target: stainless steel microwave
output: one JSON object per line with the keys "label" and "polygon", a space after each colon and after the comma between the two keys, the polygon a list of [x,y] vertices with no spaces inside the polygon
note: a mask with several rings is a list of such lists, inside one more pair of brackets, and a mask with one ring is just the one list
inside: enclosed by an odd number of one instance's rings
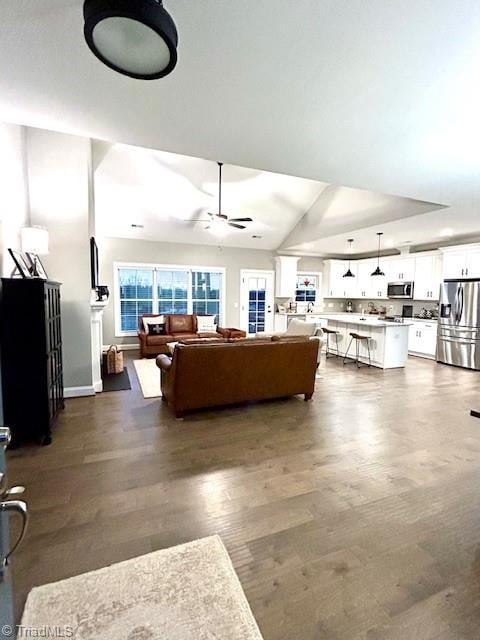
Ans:
{"label": "stainless steel microwave", "polygon": [[387,294],[388,298],[397,299],[413,299],[414,286],[414,282],[392,282],[388,283]]}

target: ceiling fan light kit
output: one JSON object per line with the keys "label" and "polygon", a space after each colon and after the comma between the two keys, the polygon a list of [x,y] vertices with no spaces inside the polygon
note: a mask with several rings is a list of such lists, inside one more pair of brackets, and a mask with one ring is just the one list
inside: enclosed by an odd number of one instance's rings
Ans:
{"label": "ceiling fan light kit", "polygon": [[122,74],[136,79],[151,80],[166,76],[174,69],[177,62],[178,35],[174,21],[164,7],[161,0],[85,0],[83,8],[84,18],[84,35],[88,46],[95,56],[110,68]]}
{"label": "ceiling fan light kit", "polygon": [[379,232],[377,233],[378,239],[378,245],[377,262],[377,266],[376,268],[371,274],[372,277],[381,276],[385,276],[385,274],[380,268],[379,262],[380,258],[380,250],[381,238],[383,234],[383,232]]}

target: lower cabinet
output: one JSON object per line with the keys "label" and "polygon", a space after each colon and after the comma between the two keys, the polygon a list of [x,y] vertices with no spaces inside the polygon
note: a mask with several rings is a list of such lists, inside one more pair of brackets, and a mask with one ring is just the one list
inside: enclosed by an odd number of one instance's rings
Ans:
{"label": "lower cabinet", "polygon": [[436,355],[437,333],[437,324],[434,322],[419,322],[413,321],[413,324],[409,328],[409,342],[408,344],[409,354],[427,358],[435,359]]}
{"label": "lower cabinet", "polygon": [[276,313],[274,317],[274,331],[277,332],[286,332],[288,324],[287,319],[288,321],[287,315],[283,314]]}

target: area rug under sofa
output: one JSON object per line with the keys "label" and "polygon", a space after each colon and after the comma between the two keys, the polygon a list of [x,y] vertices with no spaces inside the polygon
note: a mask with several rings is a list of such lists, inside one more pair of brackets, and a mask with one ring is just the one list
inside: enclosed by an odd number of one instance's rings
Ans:
{"label": "area rug under sofa", "polygon": [[34,588],[28,596],[22,621],[23,628],[50,628],[63,629],[69,638],[81,640],[263,640],[226,550],[219,536],[212,536],[135,558],[101,569],[54,583]]}

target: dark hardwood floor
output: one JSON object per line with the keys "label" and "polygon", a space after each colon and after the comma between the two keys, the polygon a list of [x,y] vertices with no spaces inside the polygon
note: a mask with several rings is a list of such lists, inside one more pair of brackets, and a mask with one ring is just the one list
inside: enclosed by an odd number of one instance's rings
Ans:
{"label": "dark hardwood floor", "polygon": [[67,401],[50,447],[21,449],[8,453],[10,482],[27,485],[26,496],[32,515],[28,536],[14,564],[18,614],[31,587],[218,532],[228,549],[265,640],[463,640],[480,638],[480,420],[469,416],[470,408],[480,409],[480,375],[411,357],[405,370],[356,369],[332,358],[323,367],[312,403],[298,398],[201,413],[177,422],[159,399],[144,400],[131,365],[132,390]]}

